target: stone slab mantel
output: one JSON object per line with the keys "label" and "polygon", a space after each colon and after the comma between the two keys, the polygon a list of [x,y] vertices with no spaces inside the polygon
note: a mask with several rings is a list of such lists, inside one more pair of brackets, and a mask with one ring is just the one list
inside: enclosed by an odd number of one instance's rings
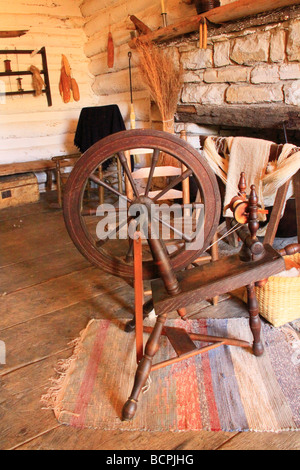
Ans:
{"label": "stone slab mantel", "polygon": [[287,129],[296,130],[300,128],[300,107],[284,105],[253,105],[249,106],[241,105],[196,105],[179,105],[175,117],[175,122],[194,123],[204,125],[212,125],[228,127],[242,127],[262,129],[282,129],[284,124]]}

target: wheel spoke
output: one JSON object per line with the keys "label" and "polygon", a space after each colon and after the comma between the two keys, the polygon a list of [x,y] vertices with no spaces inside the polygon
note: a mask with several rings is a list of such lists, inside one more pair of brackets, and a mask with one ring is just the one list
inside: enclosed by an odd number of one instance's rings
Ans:
{"label": "wheel spoke", "polygon": [[156,165],[158,161],[160,153],[160,151],[159,149],[155,149],[153,154],[151,166],[148,179],[146,188],[145,192],[145,196],[147,197],[150,190],[154,173]]}
{"label": "wheel spoke", "polygon": [[184,241],[191,243],[194,237],[191,237],[193,238],[187,236],[179,230],[174,227],[167,222],[162,219],[158,217],[154,217],[155,222],[159,222],[163,225],[171,229],[175,234],[179,235],[181,239],[186,240]]}
{"label": "wheel spoke", "polygon": [[110,186],[106,183],[102,181],[97,177],[94,175],[90,175],[89,177],[92,181],[110,191],[122,198],[126,200],[127,202],[131,202],[131,199],[130,199],[120,192],[114,188]]}
{"label": "wheel spoke", "polygon": [[81,212],[81,216],[94,216],[96,215],[97,209],[83,209]]}
{"label": "wheel spoke", "polygon": [[119,151],[118,154],[120,160],[125,172],[128,179],[129,180],[132,187],[134,193],[136,197],[139,197],[139,193],[137,189],[136,185],[132,176],[132,174],[129,168],[127,160],[123,151]]}
{"label": "wheel spoke", "polygon": [[99,247],[105,244],[111,237],[116,235],[126,224],[129,225],[129,224],[132,219],[132,217],[130,216],[125,220],[124,220],[117,225],[116,228],[113,229],[104,240],[100,240],[96,241],[96,246]]}
{"label": "wheel spoke", "polygon": [[183,174],[179,176],[172,181],[171,181],[169,185],[168,185],[158,194],[153,198],[153,202],[154,202],[158,201],[161,197],[178,184],[180,183],[188,177],[192,175],[192,170],[188,169],[182,173]]}

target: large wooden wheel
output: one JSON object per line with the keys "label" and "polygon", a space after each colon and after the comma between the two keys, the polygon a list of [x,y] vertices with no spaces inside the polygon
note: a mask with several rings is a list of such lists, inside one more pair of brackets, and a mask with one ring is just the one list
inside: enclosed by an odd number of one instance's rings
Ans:
{"label": "large wooden wheel", "polygon": [[[98,267],[112,274],[126,278],[134,278],[133,258],[128,257],[129,240],[115,240],[99,241],[96,236],[90,216],[85,215],[83,199],[85,190],[89,181],[104,188],[108,195],[120,197],[130,205],[135,202],[140,202],[146,198],[148,202],[152,202],[149,196],[154,181],[153,174],[161,152],[168,154],[187,168],[182,175],[167,181],[165,189],[159,189],[160,194],[181,183],[185,178],[190,177],[196,186],[199,199],[204,206],[204,242],[202,247],[196,250],[186,249],[187,240],[183,234],[182,242],[170,251],[169,256],[171,267],[175,272],[183,269],[196,259],[209,245],[216,231],[219,220],[221,204],[216,178],[205,159],[191,146],[185,141],[171,134],[159,131],[147,130],[131,130],[117,133],[103,139],[91,147],[77,162],[66,184],[63,208],[65,222],[71,238],[78,249],[89,261]],[[144,148],[153,150],[151,166],[144,191],[140,194],[136,184],[132,177],[125,155],[127,151]],[[133,197],[130,201],[125,192],[121,191],[96,175],[97,168],[113,156],[120,160],[123,172],[132,189]],[[149,248],[147,253],[143,257],[143,273],[144,279],[153,279],[159,276]],[[157,197],[152,200],[158,204],[161,198]],[[124,249],[122,253],[121,244]]]}

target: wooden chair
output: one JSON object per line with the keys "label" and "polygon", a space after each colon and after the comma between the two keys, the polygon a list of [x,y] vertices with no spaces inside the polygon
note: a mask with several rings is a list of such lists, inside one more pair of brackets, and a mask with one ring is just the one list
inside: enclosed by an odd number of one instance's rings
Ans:
{"label": "wooden chair", "polygon": [[[81,153],[69,156],[58,156],[51,158],[55,162],[56,168],[56,177],[57,189],[58,205],[61,209],[62,205],[63,195],[64,186],[72,168],[80,157]],[[116,167],[112,169],[113,162],[107,170],[103,170],[101,165],[97,171],[100,179],[110,180],[110,183],[117,184],[120,192],[122,192],[122,172],[120,163],[118,159],[111,159],[116,161]],[[104,203],[104,188],[99,186],[99,203],[102,204]],[[91,189],[88,182],[88,196],[90,195]]]}
{"label": "wooden chair", "polygon": [[52,157],[52,161],[54,162],[56,166],[55,170],[56,174],[57,194],[57,201],[60,208],[62,207],[63,189],[64,184],[68,175],[70,171],[65,172],[65,168],[73,167],[76,162],[80,157],[80,154],[74,154],[76,155],[68,156],[65,155]]}

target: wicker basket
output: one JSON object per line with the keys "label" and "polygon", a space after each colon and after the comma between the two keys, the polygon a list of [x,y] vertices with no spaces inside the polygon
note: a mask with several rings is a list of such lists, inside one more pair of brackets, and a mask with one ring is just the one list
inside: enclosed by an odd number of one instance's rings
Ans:
{"label": "wicker basket", "polygon": [[[271,276],[264,287],[256,287],[256,293],[257,299],[259,303],[260,313],[263,317],[269,321],[273,326],[277,327],[294,320],[300,318],[300,277],[287,277]],[[300,253],[288,256],[285,256],[285,259],[291,259],[300,265]]]}

